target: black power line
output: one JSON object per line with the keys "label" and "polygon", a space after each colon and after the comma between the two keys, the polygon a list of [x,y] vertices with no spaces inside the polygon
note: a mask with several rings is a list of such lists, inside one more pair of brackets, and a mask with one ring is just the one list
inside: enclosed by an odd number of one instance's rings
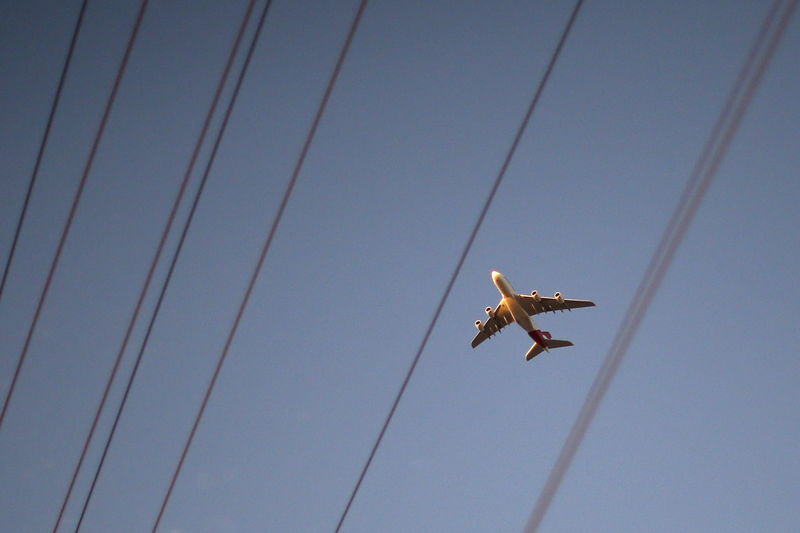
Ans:
{"label": "black power line", "polygon": [[250,278],[238,310],[194,421],[172,476],[151,532],[156,532],[172,494],[174,487],[183,465],[231,345],[265,259],[275,235],[309,150],[347,54],[367,4],[367,0],[361,0],[357,9],[345,40],[300,153],[297,160],[278,209],[269,230],[253,272]]}
{"label": "black power line", "polygon": [[[249,0],[244,15],[217,86],[182,180],[165,225],[135,306],[106,384],[74,470],[52,531],[56,533],[60,525],[67,506],[104,408],[134,327],[137,320],[167,239],[173,224],[203,143],[240,45],[245,30],[250,18],[255,0]],[[83,517],[82,513],[76,529],[80,527]]]}
{"label": "black power line", "polygon": [[125,71],[148,4],[149,0],[142,0],[141,4],[130,35],[107,102],[76,191],[53,259],[44,285],[42,290],[22,349],[19,356],[12,379],[0,412],[0,429],[2,429],[2,424],[12,397],[35,330],[45,302],[77,209],[103,135]]}
{"label": "black power line", "polygon": [[335,528],[335,533],[339,532],[344,522],[384,436],[441,313],[457,278],[501,183],[542,94],[584,1],[578,0],[573,9],[520,125],[478,217],[425,333],[380,431]]}
{"label": "black power line", "polygon": [[100,460],[96,468],[89,490],[83,503],[79,519],[76,528],[76,533],[80,528],[85,517],[121,417],[125,407],[153,329],[158,317],[163,301],[196,211],[229,121],[251,61],[256,45],[259,40],[272,0],[267,0],[264,6],[259,20],[226,110],[198,188],[175,250],[173,254],[167,274],[163,283],[141,345],[131,372],[121,401],[117,409],[111,429],[104,445]]}
{"label": "black power line", "polygon": [[797,0],[791,0],[775,22],[782,0],[776,0],[773,4],[717,121],[688,181],[681,198],[668,224],[601,367],[540,494],[525,528],[525,533],[536,533],[558,488],[639,326],[709,186],[772,57],[779,41],[797,4]]}
{"label": "black power line", "polygon": [[72,59],[88,2],[88,0],[83,0],[69,46],[67,54],[61,73],[40,145],[29,182],[21,211],[15,229],[13,238],[0,281],[0,301],[3,294],[9,272],[16,250],[22,228],[43,157],[49,138],[55,116]]}

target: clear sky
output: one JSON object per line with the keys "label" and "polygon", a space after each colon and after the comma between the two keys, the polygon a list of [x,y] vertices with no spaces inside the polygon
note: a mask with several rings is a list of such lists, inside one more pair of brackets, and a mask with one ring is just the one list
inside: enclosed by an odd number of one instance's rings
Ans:
{"label": "clear sky", "polygon": [[[572,8],[572,2],[512,1],[481,2],[372,0],[366,11],[161,524],[162,532],[333,531]],[[659,2],[587,0],[527,131],[342,530],[349,532],[521,531],[766,12],[768,1]],[[800,20],[795,16],[682,246],[542,525],[542,532],[795,531],[800,497],[800,284],[800,179]],[[244,9],[245,1],[151,0],[0,436],[0,531],[33,532],[51,530]],[[274,1],[81,532],[149,531],[357,5],[354,1]],[[6,392],[139,2],[91,0],[0,308],[0,393]],[[6,258],[79,6],[79,0],[0,3],[0,257]],[[576,346],[523,361],[531,339],[514,327],[472,351],[473,323],[499,296],[488,275],[493,268],[504,272],[518,290],[593,299],[597,308],[539,319],[541,326]],[[60,530],[72,532],[124,384],[118,379]],[[174,230],[119,372],[127,378],[178,237]],[[196,191],[201,163],[188,187]]]}

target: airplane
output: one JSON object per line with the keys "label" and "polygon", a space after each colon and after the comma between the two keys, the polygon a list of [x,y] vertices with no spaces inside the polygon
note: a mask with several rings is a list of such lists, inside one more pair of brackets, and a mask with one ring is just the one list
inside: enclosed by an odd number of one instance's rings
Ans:
{"label": "airplane", "polygon": [[471,347],[475,347],[498,332],[507,325],[515,322],[526,331],[535,342],[525,356],[527,362],[544,351],[551,349],[574,345],[571,341],[553,339],[550,333],[539,328],[531,316],[540,313],[569,310],[578,308],[595,306],[594,302],[586,300],[565,299],[558,291],[551,297],[540,296],[537,291],[532,291],[530,295],[517,294],[505,276],[497,271],[491,271],[491,277],[502,297],[496,308],[486,307],[485,311],[488,317],[484,324],[479,320],[474,323],[479,332],[471,342]]}

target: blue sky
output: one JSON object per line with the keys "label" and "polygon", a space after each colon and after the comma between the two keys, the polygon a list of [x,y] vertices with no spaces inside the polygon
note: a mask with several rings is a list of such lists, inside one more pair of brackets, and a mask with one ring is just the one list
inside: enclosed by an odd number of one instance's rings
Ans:
{"label": "blue sky", "polygon": [[[417,348],[573,5],[565,2],[401,2],[370,1],[161,524],[163,532],[332,531]],[[766,2],[635,2],[587,0],[342,531],[520,531],[525,522],[766,12]],[[797,524],[800,495],[799,333],[798,151],[800,22],[793,19],[708,194],[542,525],[541,531],[791,531]],[[246,2],[151,1],[0,435],[0,531],[51,530]],[[275,0],[181,256],[82,531],[149,531],[355,10],[356,2]],[[91,2],[0,307],[0,387],[5,394],[134,17],[136,1]],[[0,4],[0,251],[7,254],[80,2],[35,1]],[[533,290],[595,300],[596,309],[541,318],[540,325],[576,345],[524,362],[530,339],[514,328],[472,351],[473,322],[499,298],[488,274],[493,268],[504,272],[521,293]],[[124,384],[118,379],[60,530],[72,531]],[[121,378],[129,373],[179,234],[173,231],[123,362]],[[193,195],[210,146],[208,141],[188,188]]]}

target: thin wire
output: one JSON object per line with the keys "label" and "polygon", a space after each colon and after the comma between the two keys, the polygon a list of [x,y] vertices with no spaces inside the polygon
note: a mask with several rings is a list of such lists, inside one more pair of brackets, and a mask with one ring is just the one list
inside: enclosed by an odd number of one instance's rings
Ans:
{"label": "thin wire", "polygon": [[[197,139],[170,213],[153,257],[143,285],[131,316],[124,336],[98,405],[88,433],[85,439],[81,453],[74,470],[52,531],[56,533],[61,523],[65,511],[95,432],[126,349],[152,279],[181,202],[212,119],[250,17],[255,0],[250,0],[245,11],[243,18],[223,71],[218,82],[212,101]],[[77,527],[80,527],[80,520]]]}
{"label": "thin wire", "polygon": [[707,143],[695,167],[680,201],[665,231],[605,359],[600,369],[535,505],[524,531],[528,533],[535,533],[542,521],[615,373],[635,334],[705,194],[749,105],[770,60],[797,4],[797,0],[791,0],[771,34],[767,31],[773,24],[781,0],[776,0],[771,9]]}
{"label": "thin wire", "polygon": [[125,51],[115,79],[84,168],[53,259],[30,326],[0,413],[0,431],[12,397],[35,330],[64,247],[76,212],[106,126],[120,85],[149,0],[143,0],[127,43]]}
{"label": "thin wire", "polygon": [[262,247],[259,258],[250,279],[236,316],[234,320],[197,414],[190,432],[176,466],[152,529],[152,533],[156,532],[164,513],[202,417],[243,315],[265,259],[275,235],[311,145],[341,69],[367,4],[367,0],[361,0],[329,81],[304,144],[300,153],[278,209],[272,223],[266,239]]}
{"label": "thin wire", "polygon": [[125,407],[153,329],[159,315],[163,301],[196,211],[229,121],[253,55],[267,16],[272,0],[268,0],[265,4],[259,20],[226,110],[189,213],[185,223],[154,309],[149,322],[121,401],[117,409],[111,430],[106,440],[99,462],[97,466],[88,492],[83,504],[75,532],[79,531],[85,517],[121,417]]}
{"label": "thin wire", "polygon": [[517,131],[511,146],[490,190],[489,194],[478,217],[437,307],[398,392],[388,413],[381,429],[335,528],[335,533],[339,532],[345,520],[385,434],[435,326],[475,239],[502,181],[546,85],[584,1],[578,0],[575,5],[561,35],[529,106]]}
{"label": "thin wire", "polygon": [[226,128],[252,57],[266,18],[272,0],[267,0],[263,10],[233,92],[227,108],[199,186],[170,264],[169,269],[156,303],[154,311],[149,322],[132,371],[130,375],[120,404],[116,412],[115,417],[88,492],[83,504],[79,520],[76,527],[76,533],[80,528],[85,516],[116,431],[117,427],[126,404],[155,323],[159,314],[166,292],[172,278],[173,273],[200,200]]}
{"label": "thin wire", "polygon": [[3,294],[10,268],[15,254],[23,223],[26,217],[27,211],[43,157],[45,151],[65,82],[74,53],[88,2],[88,0],[83,0],[69,46],[67,54],[61,73],[38,152],[29,182],[23,204],[16,226],[9,253],[7,257],[0,283],[0,301]]}

